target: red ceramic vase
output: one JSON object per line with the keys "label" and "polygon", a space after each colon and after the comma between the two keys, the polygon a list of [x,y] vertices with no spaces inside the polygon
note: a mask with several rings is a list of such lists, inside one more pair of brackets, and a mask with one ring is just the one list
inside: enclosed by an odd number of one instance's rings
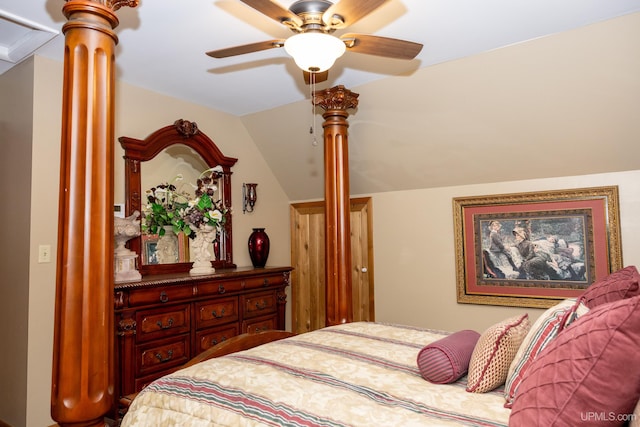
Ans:
{"label": "red ceramic vase", "polygon": [[249,253],[253,266],[257,268],[261,268],[265,266],[269,255],[270,243],[269,237],[263,228],[253,228],[253,231],[249,237],[248,242],[248,247]]}

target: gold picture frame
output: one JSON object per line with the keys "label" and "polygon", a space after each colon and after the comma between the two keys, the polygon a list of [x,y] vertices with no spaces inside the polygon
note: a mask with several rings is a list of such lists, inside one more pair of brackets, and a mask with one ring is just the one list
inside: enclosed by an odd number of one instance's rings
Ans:
{"label": "gold picture frame", "polygon": [[454,231],[456,262],[457,302],[463,303],[542,308],[550,307],[560,300],[577,296],[591,284],[623,266],[622,261],[618,186],[600,187],[453,198]]}

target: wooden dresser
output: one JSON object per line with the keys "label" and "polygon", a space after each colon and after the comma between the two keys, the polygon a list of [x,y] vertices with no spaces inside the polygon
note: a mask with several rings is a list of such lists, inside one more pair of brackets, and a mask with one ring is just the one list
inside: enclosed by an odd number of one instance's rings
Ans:
{"label": "wooden dresser", "polygon": [[122,396],[139,391],[151,381],[175,370],[190,359],[210,347],[233,336],[246,332],[255,332],[268,329],[285,329],[286,288],[289,284],[291,267],[216,269],[216,274],[203,276],[191,276],[187,273],[170,274],[144,277],[141,281],[115,284],[116,378],[116,396]]}

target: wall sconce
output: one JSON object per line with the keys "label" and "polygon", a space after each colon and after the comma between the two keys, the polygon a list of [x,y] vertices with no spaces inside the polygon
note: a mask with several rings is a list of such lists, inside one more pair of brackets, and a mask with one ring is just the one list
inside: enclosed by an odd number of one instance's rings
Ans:
{"label": "wall sconce", "polygon": [[243,183],[243,213],[249,212],[253,212],[254,208],[257,198],[256,186],[259,185],[256,183]]}

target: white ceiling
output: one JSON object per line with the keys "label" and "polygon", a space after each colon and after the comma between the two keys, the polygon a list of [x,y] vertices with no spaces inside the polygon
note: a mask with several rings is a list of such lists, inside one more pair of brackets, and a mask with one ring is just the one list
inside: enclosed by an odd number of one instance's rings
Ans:
{"label": "white ceiling", "polygon": [[[349,119],[350,194],[358,195],[395,191],[635,170],[640,169],[640,110],[640,0],[389,0],[386,4],[345,30],[415,41],[425,46],[414,61],[402,61],[348,52],[331,68],[328,81],[316,89],[341,85],[360,94],[359,104]],[[206,51],[290,36],[290,31],[238,0],[141,0],[137,8],[123,8],[116,12],[121,24],[115,29],[120,39],[116,52],[117,78],[130,84],[241,117],[241,122],[290,200],[320,199],[323,195],[323,151],[308,131],[312,122],[316,135],[322,119],[309,108],[310,88],[303,83],[302,73],[281,48],[224,59],[210,58]],[[62,62],[64,42],[62,34],[46,42],[66,21],[62,13],[63,0],[0,0],[0,16],[8,17],[13,26],[0,25],[0,73],[44,41],[36,53]],[[198,123],[215,141],[217,129]],[[486,164],[493,156],[505,161]],[[279,0],[287,8],[294,0]],[[506,161],[516,153],[517,162]]]}
{"label": "white ceiling", "polygon": [[[215,59],[205,55],[205,51],[290,36],[292,32],[237,0],[142,0],[137,8],[123,8],[116,12],[121,22],[116,30],[120,39],[116,60],[119,78],[131,84],[240,116],[303,100],[308,97],[309,89],[303,82],[301,71],[281,48],[223,59]],[[416,41],[425,46],[414,61],[395,60],[348,52],[331,69],[326,88],[339,83],[349,88],[392,75],[409,75],[421,68],[601,21],[640,10],[640,0],[390,0],[386,4],[345,30]],[[22,56],[30,54],[37,44],[45,43],[35,53],[62,61],[64,41],[59,31],[66,20],[61,12],[63,0],[0,0],[0,16],[4,17],[0,30],[0,72],[4,72]],[[281,0],[280,4],[288,8],[294,0]]]}

